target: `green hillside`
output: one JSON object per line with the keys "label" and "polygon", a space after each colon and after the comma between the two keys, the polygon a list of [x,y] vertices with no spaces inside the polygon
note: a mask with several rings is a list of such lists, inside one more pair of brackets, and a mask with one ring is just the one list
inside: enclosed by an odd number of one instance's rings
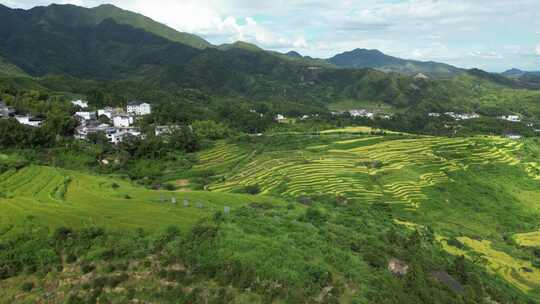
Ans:
{"label": "green hillside", "polygon": [[52,26],[56,26],[60,25],[72,28],[83,27],[93,27],[98,25],[107,19],[111,19],[120,24],[127,25],[149,32],[172,41],[181,43],[199,49],[210,47],[212,45],[196,35],[180,32],[140,14],[125,10],[109,4],[101,5],[97,7],[89,9],[72,5],[58,5],[54,4],[47,7],[37,7],[23,13],[20,17],[27,21],[38,24],[46,23]]}
{"label": "green hillside", "polygon": [[[528,247],[521,247],[510,240],[522,234],[540,229],[540,223],[537,219],[540,193],[540,167],[535,150],[539,147],[537,140],[519,142],[495,137],[446,138],[391,134],[376,136],[358,133],[371,131],[358,129],[356,134],[340,130],[325,133],[318,140],[300,135],[275,136],[250,144],[219,144],[212,150],[201,153],[201,167],[217,173],[215,180],[208,188],[214,192],[235,192],[249,186],[258,188],[262,194],[301,200],[317,197],[333,197],[344,202],[368,206],[382,204],[393,210],[395,218],[409,224],[432,227],[449,253],[473,258],[481,254],[486,260],[486,268],[516,287],[537,297],[540,277],[535,265],[536,258],[529,249],[540,245],[535,239],[529,238]],[[446,245],[446,241],[456,237],[466,245],[458,248]]]}
{"label": "green hillside", "polygon": [[[0,175],[0,187],[2,210],[0,217],[0,227],[14,227],[26,218],[33,217],[35,222],[53,229],[62,226],[78,228],[93,226],[125,230],[137,228],[148,230],[157,230],[174,225],[186,230],[202,218],[207,217],[227,206],[233,209],[251,202],[265,202],[279,205],[284,203],[278,199],[240,195],[227,195],[204,192],[189,192],[185,193],[157,191],[151,191],[144,188],[135,186],[123,180],[89,175],[78,172],[47,167],[31,166],[17,171],[11,170]],[[184,207],[184,200],[189,201],[189,206]]]}
{"label": "green hillside", "polygon": [[[198,152],[198,164],[184,174],[188,176],[208,176],[208,191],[153,191],[112,176],[101,176],[57,168],[27,165],[27,160],[12,153],[0,156],[3,172],[0,181],[0,247],[0,303],[30,303],[46,296],[49,303],[84,303],[90,301],[121,303],[132,301],[157,301],[161,303],[384,303],[479,303],[487,298],[500,303],[532,303],[540,299],[537,249],[539,222],[540,168],[537,161],[540,144],[537,139],[513,141],[497,137],[444,138],[385,132],[364,127],[326,130],[320,134],[278,134],[216,142],[214,147]],[[408,267],[407,275],[394,275],[387,267],[396,259]],[[237,192],[260,193],[254,196]],[[225,206],[231,207],[230,213],[225,213]]]}
{"label": "green hillside", "polygon": [[20,77],[27,76],[26,73],[16,66],[10,63],[6,60],[4,58],[0,57],[0,77]]}

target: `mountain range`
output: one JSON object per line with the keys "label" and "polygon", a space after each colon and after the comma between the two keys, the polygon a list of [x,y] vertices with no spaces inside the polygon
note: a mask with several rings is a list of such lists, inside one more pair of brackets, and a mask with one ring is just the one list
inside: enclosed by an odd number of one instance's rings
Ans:
{"label": "mountain range", "polygon": [[[89,9],[71,5],[53,5],[26,10],[12,9],[0,5],[0,75],[41,77],[49,75],[62,75],[80,79],[99,81],[136,81],[157,90],[175,91],[179,89],[198,90],[210,95],[244,98],[248,100],[287,104],[298,109],[298,102],[305,107],[319,108],[327,104],[342,100],[364,100],[374,103],[381,102],[398,107],[420,107],[424,109],[453,109],[455,102],[463,103],[471,93],[468,82],[484,82],[511,87],[535,86],[535,82],[488,73],[478,70],[467,70],[440,63],[406,60],[386,55],[379,51],[359,49],[334,56],[327,60],[308,57],[293,51],[285,54],[265,50],[255,45],[243,42],[215,46],[195,35],[178,32],[147,17],[108,5],[104,5]],[[464,77],[456,82],[441,82],[437,79],[451,80],[457,77]],[[419,73],[426,75],[420,79],[409,77]]]}
{"label": "mountain range", "polygon": [[[213,48],[224,51],[240,49],[256,52],[263,52],[282,59],[308,65],[312,65],[330,68],[369,68],[387,72],[395,72],[410,76],[420,73],[436,78],[450,78],[466,71],[465,70],[441,63],[409,60],[388,56],[377,50],[358,49],[340,54],[326,60],[303,56],[294,51],[284,54],[264,50],[255,45],[243,42],[214,46],[204,39],[192,34],[179,32],[169,27],[142,15],[121,9],[112,5],[103,5],[93,8],[84,8],[72,5],[53,5],[45,7],[38,7],[28,10],[13,9],[0,5],[0,56],[4,58],[1,62],[10,63],[10,71],[23,71],[31,75],[66,72],[73,75],[80,74],[85,68],[75,71],[71,69],[86,63],[100,70],[97,74],[108,74],[106,66],[96,65],[96,58],[91,58],[92,52],[100,52],[99,56],[108,56],[103,53],[119,51],[126,40],[137,35],[134,31],[131,36],[117,37],[121,40],[113,47],[114,41],[102,31],[117,27],[126,26],[146,32],[146,38],[153,41],[139,40],[139,45],[145,49],[150,44],[154,44],[150,48],[156,48],[157,39],[152,40],[148,34],[153,34],[154,38],[164,38],[158,44],[166,44],[165,40],[182,44],[186,53],[185,46],[198,50]],[[40,67],[44,62],[44,51],[51,56],[58,56],[58,61],[70,58],[63,68],[59,62],[54,68]],[[129,51],[129,56],[133,57],[144,51]],[[114,56],[126,63],[126,54]],[[103,49],[99,49],[105,39],[110,45]],[[60,48],[68,48],[63,55]]]}

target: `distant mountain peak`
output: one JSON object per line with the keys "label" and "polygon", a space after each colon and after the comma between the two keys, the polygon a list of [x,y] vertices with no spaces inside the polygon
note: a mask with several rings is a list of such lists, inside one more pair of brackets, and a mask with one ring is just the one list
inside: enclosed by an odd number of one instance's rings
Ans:
{"label": "distant mountain peak", "polygon": [[339,54],[327,60],[329,62],[339,67],[346,68],[369,68],[379,70],[385,72],[394,72],[410,76],[414,76],[420,74],[430,78],[450,78],[466,71],[447,64],[434,62],[427,62],[403,59],[387,55],[376,49],[370,49],[358,48],[351,51]]}
{"label": "distant mountain peak", "polygon": [[285,54],[286,55],[290,57],[297,58],[303,58],[303,56],[299,53],[295,51],[290,51]]}
{"label": "distant mountain peak", "polygon": [[237,42],[223,44],[218,46],[218,49],[225,51],[232,49],[241,49],[255,51],[261,51],[263,50],[259,47],[257,45],[242,41],[235,41]]}
{"label": "distant mountain peak", "polygon": [[519,76],[525,74],[525,71],[516,68],[512,68],[502,73],[502,75],[507,76]]}

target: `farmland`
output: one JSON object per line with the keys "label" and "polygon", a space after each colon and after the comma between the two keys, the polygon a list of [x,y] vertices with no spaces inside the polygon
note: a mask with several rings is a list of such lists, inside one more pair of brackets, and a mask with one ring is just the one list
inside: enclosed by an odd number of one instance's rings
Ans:
{"label": "farmland", "polygon": [[[196,153],[198,161],[192,168],[173,176],[191,181],[180,191],[150,190],[118,176],[93,174],[54,167],[31,165],[11,152],[0,158],[5,163],[18,164],[0,174],[0,240],[16,240],[26,245],[7,247],[14,252],[26,246],[61,246],[58,256],[75,255],[75,262],[66,263],[64,257],[49,262],[64,267],[65,271],[52,271],[46,279],[24,273],[27,263],[42,263],[52,252],[36,251],[36,258],[7,252],[9,280],[0,281],[0,295],[10,300],[23,296],[31,302],[46,293],[47,287],[61,282],[55,290],[74,291],[79,298],[86,298],[98,289],[102,298],[114,303],[126,301],[128,293],[83,286],[99,284],[99,279],[123,273],[126,279],[122,286],[133,286],[135,299],[145,299],[149,294],[170,299],[196,297],[200,303],[209,296],[219,300],[218,292],[225,292],[238,303],[266,303],[273,293],[280,293],[285,303],[316,301],[322,289],[338,286],[323,302],[350,303],[353,298],[363,303],[398,303],[380,291],[381,283],[391,293],[409,297],[410,304],[452,294],[430,278],[431,271],[442,270],[476,292],[482,290],[504,303],[523,303],[522,297],[539,300],[540,264],[538,255],[540,223],[540,174],[537,160],[538,142],[534,139],[515,141],[500,137],[484,136],[448,138],[388,132],[364,127],[330,130],[320,134],[308,133],[280,134],[215,141],[211,147]],[[413,277],[397,278],[387,271],[388,259],[401,258],[423,274],[417,290],[430,290],[430,296],[411,295],[409,282]],[[58,230],[73,226],[72,241],[58,245]],[[87,246],[85,236],[103,226],[108,232]],[[35,291],[21,295],[19,286],[28,281],[39,282]],[[78,277],[88,262],[97,267],[82,282]],[[107,269],[130,260],[127,270],[109,274]],[[65,303],[66,295],[56,291],[50,303]],[[446,303],[462,303],[475,296],[468,293]],[[170,286],[186,286],[180,295],[170,293]],[[171,266],[185,279],[170,278]],[[29,228],[37,234],[34,239],[26,240]],[[162,232],[176,225],[182,232]],[[221,216],[226,207],[232,208],[228,217]],[[217,282],[212,279],[216,273],[225,273]],[[244,286],[252,286],[252,292],[246,294]],[[111,243],[120,248],[110,252]],[[152,291],[138,288],[152,285]],[[44,225],[48,232],[39,232]]]}
{"label": "farmland", "polygon": [[[78,172],[39,166],[29,166],[17,171],[13,170],[3,173],[0,177],[0,202],[2,209],[0,216],[0,228],[15,227],[24,219],[30,217],[34,221],[52,228],[62,226],[77,227],[98,226],[124,230],[134,228],[143,228],[151,231],[173,225],[187,229],[200,219],[228,207],[233,208],[257,201],[281,204],[280,199],[233,194],[220,194],[204,192],[182,192],[152,191],[115,178],[90,175]],[[188,206],[183,206],[187,202]]]}
{"label": "farmland", "polygon": [[487,260],[486,269],[500,275],[517,288],[534,294],[539,281],[536,270],[531,263],[536,259],[528,249],[510,244],[506,241],[515,237],[518,243],[530,248],[540,246],[536,232],[540,227],[538,217],[540,205],[540,174],[534,153],[529,153],[538,146],[534,141],[514,141],[500,137],[482,136],[463,138],[448,138],[399,134],[364,134],[373,130],[359,129],[332,130],[306,144],[306,139],[298,136],[288,138],[283,145],[218,143],[215,148],[201,154],[199,169],[204,168],[216,172],[216,178],[207,188],[213,192],[241,192],[244,187],[257,185],[262,194],[284,197],[290,200],[329,195],[341,200],[366,205],[385,204],[394,210],[394,216],[407,222],[431,226],[439,236],[458,237],[470,250],[469,254],[447,245],[448,253],[470,257],[483,256]]}
{"label": "farmland", "polygon": [[416,209],[426,198],[425,189],[450,180],[450,173],[458,171],[466,171],[488,164],[498,164],[512,166],[522,166],[532,178],[539,179],[535,163],[520,163],[515,154],[524,144],[496,137],[450,138],[423,137],[400,135],[389,135],[387,136],[359,136],[347,140],[340,138],[323,145],[313,145],[300,149],[273,151],[266,153],[258,153],[241,149],[238,145],[219,143],[214,149],[201,154],[201,164],[199,168],[204,167],[222,173],[220,181],[209,186],[209,190],[220,192],[232,192],[250,185],[258,185],[263,194],[272,194],[292,198],[308,195],[330,194],[368,203],[380,201],[398,204],[410,209]]}

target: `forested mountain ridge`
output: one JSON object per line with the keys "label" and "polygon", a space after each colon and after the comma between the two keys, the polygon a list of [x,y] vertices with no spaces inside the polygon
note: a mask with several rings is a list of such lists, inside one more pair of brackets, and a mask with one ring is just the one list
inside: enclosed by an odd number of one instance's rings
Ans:
{"label": "forested mountain ridge", "polygon": [[[399,63],[402,59],[390,57],[375,51],[366,51],[381,60],[368,60],[371,69],[340,69],[319,59],[266,51],[254,45],[240,42],[218,47],[197,48],[165,37],[150,27],[125,20],[141,20],[150,22],[142,16],[108,6],[89,9],[72,6],[53,5],[48,7],[39,7],[28,11],[11,9],[4,6],[0,8],[0,57],[5,59],[3,63],[16,76],[27,74],[31,76],[64,75],[78,79],[105,81],[142,81],[154,91],[164,90],[193,89],[215,96],[237,98],[279,104],[278,108],[285,112],[302,104],[301,111],[325,110],[328,104],[346,100],[360,101],[372,104],[385,104],[402,110],[422,111],[476,111],[500,114],[507,112],[516,112],[526,115],[535,115],[535,97],[526,99],[522,104],[506,98],[493,109],[485,96],[505,88],[521,88],[521,83],[516,80],[476,70],[468,71],[444,65],[449,72],[460,72],[457,77],[450,79],[418,79],[391,71],[381,72],[376,66],[388,58]],[[532,95],[520,91],[519,95]],[[517,94],[511,92],[512,99]]]}
{"label": "forested mountain ridge", "polygon": [[61,5],[53,4],[46,7],[40,6],[27,10],[13,10],[5,6],[0,8],[4,18],[9,19],[11,23],[17,22],[17,26],[28,25],[34,24],[49,28],[54,31],[54,27],[61,25],[74,28],[81,27],[93,27],[98,25],[106,19],[113,19],[118,23],[141,29],[167,39],[201,49],[212,46],[210,43],[198,36],[191,34],[177,31],[167,26],[140,14],[124,10],[113,5],[107,4],[102,5],[92,8],[86,8],[73,5]]}

